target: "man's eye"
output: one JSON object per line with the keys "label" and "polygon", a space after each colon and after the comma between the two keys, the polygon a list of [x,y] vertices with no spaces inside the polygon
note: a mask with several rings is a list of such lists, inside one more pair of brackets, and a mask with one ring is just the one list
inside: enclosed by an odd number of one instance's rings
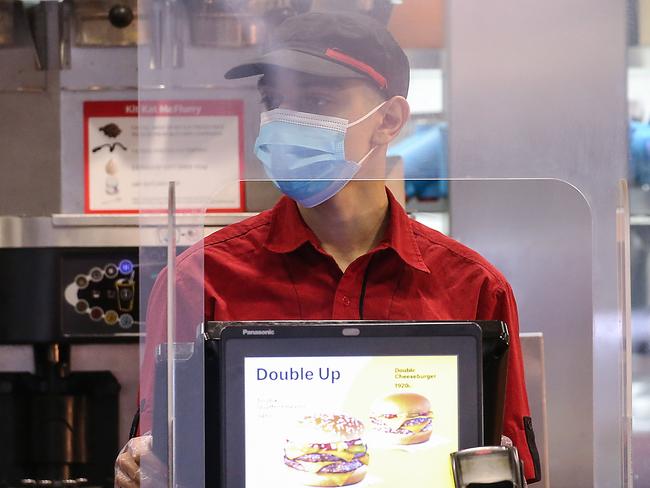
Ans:
{"label": "man's eye", "polygon": [[324,109],[328,108],[330,101],[327,97],[316,95],[310,95],[305,98],[304,102],[308,112],[322,113]]}
{"label": "man's eye", "polygon": [[274,95],[266,94],[261,97],[260,101],[263,105],[267,111],[272,110],[277,108],[281,105],[282,101],[281,97]]}

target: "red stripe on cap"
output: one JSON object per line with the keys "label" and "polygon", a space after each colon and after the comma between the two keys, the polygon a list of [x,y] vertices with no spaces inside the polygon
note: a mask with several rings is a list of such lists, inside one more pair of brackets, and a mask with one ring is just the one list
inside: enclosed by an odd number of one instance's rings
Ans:
{"label": "red stripe on cap", "polygon": [[370,66],[365,63],[337,50],[330,48],[326,50],[325,55],[329,57],[363,72],[369,76],[384,90],[387,86],[387,79]]}

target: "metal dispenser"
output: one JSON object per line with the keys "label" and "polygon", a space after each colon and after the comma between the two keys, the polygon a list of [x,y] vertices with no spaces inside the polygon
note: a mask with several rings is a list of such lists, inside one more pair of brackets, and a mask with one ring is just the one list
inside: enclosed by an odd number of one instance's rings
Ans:
{"label": "metal dispenser", "polygon": [[522,488],[526,486],[525,479],[522,474],[522,468],[516,448],[501,446],[489,446],[463,450],[451,454],[453,473],[456,488],[480,488],[484,487],[499,488]]}

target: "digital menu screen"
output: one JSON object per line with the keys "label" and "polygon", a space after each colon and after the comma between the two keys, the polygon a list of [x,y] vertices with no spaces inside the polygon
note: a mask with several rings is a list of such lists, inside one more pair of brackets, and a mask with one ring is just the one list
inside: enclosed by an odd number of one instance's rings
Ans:
{"label": "digital menu screen", "polygon": [[449,488],[454,487],[449,454],[459,449],[459,368],[457,355],[428,356],[246,357],[244,363],[245,484],[247,488],[325,486],[392,487],[400,486]]}

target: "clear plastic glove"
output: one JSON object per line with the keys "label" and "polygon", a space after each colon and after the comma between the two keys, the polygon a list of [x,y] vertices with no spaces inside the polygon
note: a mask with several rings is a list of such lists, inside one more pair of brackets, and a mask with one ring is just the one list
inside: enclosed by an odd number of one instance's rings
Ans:
{"label": "clear plastic glove", "polygon": [[137,488],[141,487],[146,488],[166,486],[167,482],[167,470],[165,466],[154,454],[152,448],[152,435],[143,435],[143,436],[131,438],[120,452],[115,463],[115,477],[114,488]]}

